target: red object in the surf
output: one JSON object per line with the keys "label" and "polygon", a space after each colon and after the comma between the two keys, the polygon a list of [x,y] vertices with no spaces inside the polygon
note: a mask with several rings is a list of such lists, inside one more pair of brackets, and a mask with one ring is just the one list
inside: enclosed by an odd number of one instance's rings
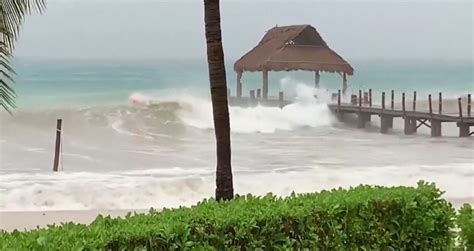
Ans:
{"label": "red object in the surf", "polygon": [[135,104],[141,104],[143,101],[138,97],[132,97],[131,100],[132,103]]}

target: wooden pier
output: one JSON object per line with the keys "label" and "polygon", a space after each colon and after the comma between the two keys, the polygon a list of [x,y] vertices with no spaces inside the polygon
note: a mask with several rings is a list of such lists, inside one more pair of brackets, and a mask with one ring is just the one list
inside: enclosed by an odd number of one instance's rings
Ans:
{"label": "wooden pier", "polygon": [[337,103],[328,105],[330,109],[337,117],[340,121],[344,121],[345,114],[356,114],[358,128],[364,128],[371,119],[372,115],[377,115],[380,119],[380,133],[388,133],[393,126],[393,120],[398,117],[404,119],[404,133],[408,135],[416,133],[419,127],[424,126],[430,128],[432,138],[442,136],[442,123],[455,123],[459,129],[459,137],[467,137],[474,134],[469,128],[474,125],[474,117],[471,116],[471,95],[467,94],[467,107],[464,113],[461,97],[457,99],[458,109],[458,113],[443,112],[443,106],[442,93],[439,93],[437,102],[438,106],[437,112],[433,110],[432,95],[428,96],[428,110],[416,110],[416,92],[413,93],[412,104],[411,109],[407,109],[406,102],[406,94],[402,93],[401,107],[395,107],[394,91],[391,92],[390,107],[386,107],[385,92],[382,92],[380,105],[374,106],[372,99],[372,90],[364,94],[364,99],[360,90],[358,95],[351,95],[351,103],[342,103],[340,90],[337,95]]}
{"label": "wooden pier", "polygon": [[[396,104],[394,91],[390,91],[390,101],[386,102],[386,97],[385,92],[381,92],[380,105],[374,105],[372,89],[366,92],[359,91],[358,95],[351,95],[350,103],[342,102],[341,91],[339,90],[337,94],[333,94],[333,103],[328,104],[329,109],[333,112],[340,121],[344,121],[345,114],[355,114],[357,117],[357,128],[364,128],[374,115],[380,117],[380,133],[388,133],[393,127],[394,118],[402,118],[404,121],[404,132],[406,135],[415,134],[422,125],[430,128],[431,136],[436,137],[442,136],[442,123],[455,123],[459,129],[459,137],[467,137],[474,134],[469,127],[474,126],[474,118],[471,113],[471,94],[468,94],[464,109],[461,97],[457,99],[457,112],[443,110],[443,104],[442,93],[438,93],[436,102],[432,102],[432,95],[428,96],[427,107],[423,110],[419,104],[417,109],[417,95],[414,91],[409,105],[406,93],[401,93],[401,103]],[[281,108],[293,102],[284,99],[284,92],[279,92],[279,97],[262,97],[260,89],[249,91],[249,97],[232,97],[228,90],[229,103],[232,106],[249,107],[260,105],[265,106],[280,107]],[[434,111],[433,107],[433,103],[438,104]],[[385,106],[388,102],[389,106]]]}

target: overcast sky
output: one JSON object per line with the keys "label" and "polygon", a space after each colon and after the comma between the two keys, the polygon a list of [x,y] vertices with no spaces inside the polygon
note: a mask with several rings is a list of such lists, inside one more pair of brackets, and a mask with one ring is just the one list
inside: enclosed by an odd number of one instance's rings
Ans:
{"label": "overcast sky", "polygon": [[[221,0],[221,9],[224,49],[226,58],[235,60],[258,43],[265,31],[276,25],[310,24],[315,27],[330,46],[344,57],[350,59],[466,59],[473,59],[473,1],[369,1],[305,1]],[[21,33],[15,55],[20,58],[53,59],[145,59],[149,60],[177,58],[181,59],[205,57],[205,44],[202,0],[171,0],[167,1],[139,0],[120,1],[90,0],[48,0],[48,10],[41,16],[28,17]]]}

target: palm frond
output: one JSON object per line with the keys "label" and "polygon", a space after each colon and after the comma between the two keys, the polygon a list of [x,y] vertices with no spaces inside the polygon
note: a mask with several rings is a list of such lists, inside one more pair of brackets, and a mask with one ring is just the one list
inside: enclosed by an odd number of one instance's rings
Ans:
{"label": "palm frond", "polygon": [[1,0],[0,3],[0,105],[9,112],[15,107],[15,93],[11,86],[14,82],[13,76],[15,72],[11,64],[12,53],[14,49],[14,44],[18,38],[21,26],[23,24],[25,16],[37,12],[42,13],[46,7],[46,0]]}

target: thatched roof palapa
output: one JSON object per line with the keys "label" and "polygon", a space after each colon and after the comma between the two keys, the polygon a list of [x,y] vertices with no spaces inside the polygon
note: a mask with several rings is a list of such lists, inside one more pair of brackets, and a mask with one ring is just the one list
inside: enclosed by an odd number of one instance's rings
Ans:
{"label": "thatched roof palapa", "polygon": [[259,44],[239,59],[234,65],[234,70],[239,73],[246,71],[288,71],[299,70],[314,71],[337,72],[343,74],[352,75],[354,71],[351,65],[335,52],[329,48],[327,44],[322,38],[315,28],[310,25],[296,25],[290,26],[275,27],[269,30],[262,39]]}

